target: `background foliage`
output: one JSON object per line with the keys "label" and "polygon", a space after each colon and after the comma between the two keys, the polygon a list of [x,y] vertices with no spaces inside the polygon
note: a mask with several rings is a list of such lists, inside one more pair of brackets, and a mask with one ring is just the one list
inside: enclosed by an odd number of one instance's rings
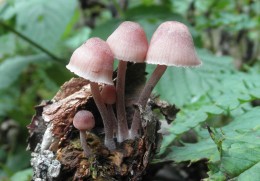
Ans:
{"label": "background foliage", "polygon": [[[188,25],[192,33],[199,56],[203,62],[203,66],[196,69],[189,69],[169,67],[166,73],[155,89],[155,93],[181,109],[177,116],[164,137],[160,152],[154,163],[172,160],[175,164],[191,162],[191,164],[200,161],[207,166],[205,180],[224,180],[233,179],[250,181],[260,177],[259,169],[260,165],[260,144],[259,140],[260,128],[260,66],[259,62],[260,22],[260,2],[256,0],[185,0],[181,1],[173,0],[112,1],[64,0],[0,0],[0,146],[0,179],[7,180],[29,180],[32,173],[29,163],[30,154],[25,151],[27,132],[26,128],[34,112],[33,106],[38,104],[45,99],[51,99],[62,84],[73,76],[65,67],[73,50],[84,42],[89,37],[96,36],[106,39],[122,21],[129,20],[139,22],[144,28],[149,39],[160,23],[169,20],[180,21]],[[148,65],[146,71],[150,74],[155,67]]]}

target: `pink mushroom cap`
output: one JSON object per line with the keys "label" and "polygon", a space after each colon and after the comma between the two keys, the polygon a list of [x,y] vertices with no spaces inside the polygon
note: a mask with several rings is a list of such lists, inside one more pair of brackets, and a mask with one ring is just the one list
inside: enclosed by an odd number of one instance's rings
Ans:
{"label": "pink mushroom cap", "polygon": [[168,21],[161,24],[154,33],[151,39],[150,45],[147,53],[146,62],[150,64],[155,64],[171,66],[193,67],[202,64],[198,57],[196,53],[192,37],[187,26],[179,22],[173,21]]}
{"label": "pink mushroom cap", "polygon": [[75,115],[73,119],[73,123],[74,127],[81,131],[90,131],[95,126],[95,122],[93,114],[89,111],[83,110],[79,110],[81,111],[78,111]]}
{"label": "pink mushroom cap", "polygon": [[114,59],[113,54],[109,47],[107,43],[99,38],[90,38],[82,45],[74,51],[70,59],[70,61],[66,68],[73,72],[77,75],[91,81],[91,82],[102,83],[112,85],[113,83],[112,79],[113,69],[113,65]]}
{"label": "pink mushroom cap", "polygon": [[106,104],[110,104],[110,105],[115,103],[116,101],[116,90],[115,86],[111,85],[107,85],[106,87],[105,85],[101,92],[101,96],[103,100]]}
{"label": "pink mushroom cap", "polygon": [[140,62],[138,63],[144,62],[146,55],[148,47],[148,43],[145,32],[144,31],[142,27],[137,23],[129,21],[124,21],[126,22],[121,23],[117,29],[108,37],[107,42],[109,45],[116,59],[124,61],[136,62]]}

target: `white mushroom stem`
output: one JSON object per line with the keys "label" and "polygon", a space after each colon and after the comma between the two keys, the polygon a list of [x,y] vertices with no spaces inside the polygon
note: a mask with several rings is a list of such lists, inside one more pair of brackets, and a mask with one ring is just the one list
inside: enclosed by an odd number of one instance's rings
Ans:
{"label": "white mushroom stem", "polygon": [[118,135],[117,139],[119,143],[124,141],[124,140],[128,139],[129,136],[128,131],[128,127],[126,118],[125,105],[125,78],[127,66],[127,63],[128,62],[120,60],[122,61],[119,61],[117,78],[116,89],[117,97],[116,108],[117,112],[118,128]]}
{"label": "white mushroom stem", "polygon": [[99,87],[97,83],[93,82],[90,83],[91,89],[91,93],[92,91],[93,98],[100,113],[101,117],[103,121],[104,126],[105,138],[105,146],[107,146],[110,150],[115,149],[115,144],[113,138],[113,128],[111,120],[109,119],[109,115],[106,107],[104,103],[100,94]]}
{"label": "white mushroom stem", "polygon": [[87,145],[86,140],[86,135],[85,137],[86,133],[86,132],[82,130],[80,130],[80,141],[86,157],[90,157],[89,156],[91,153],[91,151]]}
{"label": "white mushroom stem", "polygon": [[[155,86],[158,82],[164,73],[166,71],[167,67],[166,65],[157,65],[156,69],[155,69],[150,78],[145,85],[138,99],[137,105],[141,107],[144,111],[149,98]],[[130,131],[130,138],[132,139],[136,139],[134,138],[139,137],[138,130],[140,129],[141,123],[141,119],[140,110],[137,108],[135,111]]]}

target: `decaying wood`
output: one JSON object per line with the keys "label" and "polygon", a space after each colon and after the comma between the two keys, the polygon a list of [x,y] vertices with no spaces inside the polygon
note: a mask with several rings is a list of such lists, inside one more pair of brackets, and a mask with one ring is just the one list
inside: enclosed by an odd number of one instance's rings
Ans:
{"label": "decaying wood", "polygon": [[[146,110],[141,110],[142,116],[142,125],[143,129],[141,138],[134,140],[127,140],[120,144],[117,143],[117,148],[111,151],[106,148],[103,143],[104,134],[102,120],[92,97],[90,89],[89,82],[80,78],[74,78],[64,84],[52,100],[43,102],[39,105],[35,107],[36,113],[33,117],[31,123],[28,127],[30,135],[28,148],[32,153],[31,164],[33,168],[34,172],[33,180],[107,180],[140,180],[145,173],[148,166],[157,151],[161,136],[157,131],[159,130],[159,122],[152,112],[152,108],[158,108],[162,107],[162,110],[168,110],[169,106],[159,101],[153,100],[149,103]],[[74,128],[72,124],[73,118],[77,111],[82,109],[91,111],[95,117],[96,125],[94,129],[90,132],[86,133],[86,141],[92,151],[92,155],[86,159],[83,153],[79,138],[79,131]],[[134,96],[131,91],[126,96],[128,96],[127,102],[127,106],[128,115],[138,107],[132,105],[133,101],[129,98]],[[137,87],[143,87],[141,81]],[[129,79],[130,86],[133,80]],[[102,89],[102,84],[99,88]]]}

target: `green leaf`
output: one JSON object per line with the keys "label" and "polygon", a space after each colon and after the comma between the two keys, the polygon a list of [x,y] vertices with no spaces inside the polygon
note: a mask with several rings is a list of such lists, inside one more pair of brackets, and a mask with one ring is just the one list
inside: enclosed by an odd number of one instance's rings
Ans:
{"label": "green leaf", "polygon": [[259,140],[258,139],[260,132],[260,123],[259,119],[260,115],[260,108],[256,108],[251,111],[243,115],[234,121],[234,124],[231,123],[227,128],[231,128],[235,131],[229,130],[231,129],[226,129],[226,139],[224,140],[222,148],[223,148],[222,152],[223,154],[221,158],[220,170],[226,175],[231,178],[237,178],[237,180],[242,180],[246,178],[246,180],[259,180],[260,176],[260,173],[254,171],[259,168],[260,162],[260,143],[255,140]]}
{"label": "green leaf", "polygon": [[[171,103],[173,103],[179,107],[182,107],[187,104],[190,104],[193,99],[197,99],[201,96],[208,92],[211,88],[219,85],[220,80],[225,79],[235,70],[231,63],[232,59],[229,57],[217,57],[208,52],[204,50],[198,50],[199,57],[201,57],[203,64],[200,68],[188,68],[172,67],[168,67],[167,70],[155,88],[155,91],[160,95],[162,99],[168,100]],[[150,73],[154,70],[154,66],[148,65],[147,71]],[[164,86],[168,84],[170,86]]]}
{"label": "green leaf", "polygon": [[217,147],[210,138],[205,141],[196,143],[197,144],[189,144],[185,143],[183,147],[179,147],[175,146],[171,147],[172,152],[171,153],[167,155],[166,160],[173,160],[176,162],[181,162],[186,161],[195,162],[203,159],[207,159],[212,162],[215,161],[219,160],[219,155],[216,150],[217,150]]}
{"label": "green leaf", "polygon": [[[176,21],[180,20],[182,21],[185,19],[180,16],[176,14],[171,11],[170,7],[166,6],[150,5],[149,6],[145,5],[140,5],[127,10],[125,13],[125,19],[130,20],[149,19],[153,20],[160,19],[175,19]],[[156,11],[156,15],[155,13]]]}
{"label": "green leaf", "polygon": [[73,32],[73,36],[69,38],[66,42],[66,45],[73,50],[74,49],[78,48],[81,45],[88,39],[91,31],[90,28],[85,27],[83,28],[82,28],[77,31]]}
{"label": "green leaf", "polygon": [[15,53],[16,48],[15,43],[15,36],[12,34],[7,34],[0,36],[0,51],[1,49],[0,55],[0,59],[5,56],[7,55],[11,55]]}
{"label": "green leaf", "polygon": [[96,36],[106,40],[109,35],[117,28],[119,24],[125,20],[128,20],[135,21],[141,24],[145,31],[148,38],[149,39],[150,39],[154,31],[159,25],[161,23],[168,20],[173,20],[182,22],[186,24],[188,24],[188,22],[183,18],[179,15],[172,12],[169,7],[165,6],[159,6],[155,5],[149,6],[141,5],[129,9],[126,11],[123,19],[113,19],[106,21],[106,22],[99,25],[94,28],[90,35],[90,37],[94,37]]}
{"label": "green leaf", "polygon": [[39,63],[45,60],[46,60],[46,56],[42,55],[33,55],[31,56],[25,56],[23,57],[19,56],[12,58],[7,59],[3,62],[0,65],[0,82],[1,82],[0,86],[0,90],[2,90],[6,88],[12,84],[19,76],[24,69],[31,63]]}
{"label": "green leaf", "polygon": [[[217,115],[221,114],[225,111],[237,114],[243,112],[242,105],[253,100],[257,98],[259,99],[259,92],[260,84],[256,81],[260,79],[260,75],[256,72],[249,74],[244,73],[231,70],[227,67],[228,71],[225,71],[225,68],[220,69],[217,66],[218,71],[214,72],[221,78],[211,79],[207,81],[208,85],[208,91],[201,96],[194,96],[192,101],[185,106],[183,108],[177,115],[176,120],[172,124],[170,130],[171,134],[163,140],[161,152],[164,152],[166,147],[174,141],[178,136],[191,129],[196,127],[207,120],[209,114],[213,114]],[[185,93],[184,87],[178,96],[188,96],[186,89],[186,95]],[[228,72],[228,73],[221,75],[221,72]],[[211,87],[210,82],[215,82]],[[168,88],[169,90],[169,86],[164,86]],[[197,85],[191,84],[196,87]],[[185,80],[181,80],[182,83]],[[232,89],[229,88],[232,87]]]}
{"label": "green leaf", "polygon": [[258,163],[254,165],[249,169],[239,175],[237,180],[240,181],[252,181],[259,180],[260,178],[260,172],[259,174],[260,166],[260,162],[258,162]]}
{"label": "green leaf", "polygon": [[[7,95],[3,92],[0,91],[1,96],[0,99],[0,117],[2,116],[4,117],[8,111],[9,111],[15,108],[15,103],[14,103],[15,101],[13,100],[14,96]],[[0,124],[2,121],[2,119],[0,119]]]}
{"label": "green leaf", "polygon": [[[208,180],[225,180],[234,178],[234,179],[243,181],[246,180],[259,180],[260,174],[258,170],[260,165],[260,143],[255,140],[259,140],[260,130],[260,107],[256,107],[245,113],[236,117],[231,123],[226,126],[222,127],[221,133],[214,132],[210,133],[214,135],[214,142],[210,139],[209,134],[204,130],[202,135],[201,133],[202,139],[197,143],[190,144],[184,143],[182,147],[173,146],[171,149],[172,152],[163,160],[172,160],[176,162],[190,161],[193,162],[203,159],[208,159],[210,163],[209,165],[210,171],[210,176]],[[221,134],[223,136],[218,136],[217,134]]]}
{"label": "green leaf", "polygon": [[[260,91],[260,74],[256,71],[249,71],[252,73],[246,73],[235,70],[231,63],[231,59],[228,57],[217,57],[205,51],[199,51],[199,55],[203,58],[203,65],[201,68],[193,69],[175,68],[169,67],[163,78],[159,82],[155,89],[155,90],[162,98],[168,100],[182,109],[179,113],[169,129],[170,135],[163,139],[161,153],[164,152],[166,147],[182,134],[191,129],[194,128],[207,121],[208,115],[232,114],[236,115],[244,109],[250,109],[249,103],[255,99],[260,98],[259,89]],[[148,72],[155,69],[148,65]]]}
{"label": "green leaf", "polygon": [[95,27],[90,34],[90,37],[99,37],[104,40],[106,40],[111,33],[115,30],[122,21],[123,20],[116,19],[112,19],[107,21],[106,22]]}
{"label": "green leaf", "polygon": [[58,44],[57,44],[65,30],[67,25],[72,18],[77,4],[76,1],[67,1],[65,4],[63,0],[50,1],[52,0],[22,0],[15,3],[17,26],[18,30],[22,32],[23,34],[39,44],[45,48],[52,51],[56,48]]}
{"label": "green leaf", "polygon": [[30,181],[32,178],[33,172],[34,171],[30,168],[23,170],[15,173],[10,179],[12,181],[19,181],[17,180],[22,181]]}
{"label": "green leaf", "polygon": [[26,151],[23,147],[18,147],[20,148],[16,148],[16,153],[14,154],[9,154],[8,156],[7,163],[6,161],[5,166],[11,170],[12,172],[16,172],[18,171],[29,167],[30,153]]}
{"label": "green leaf", "polygon": [[15,14],[15,9],[13,5],[13,2],[10,2],[10,0],[7,2],[8,1],[4,2],[1,2],[0,5],[0,20],[8,20],[12,18]]}

